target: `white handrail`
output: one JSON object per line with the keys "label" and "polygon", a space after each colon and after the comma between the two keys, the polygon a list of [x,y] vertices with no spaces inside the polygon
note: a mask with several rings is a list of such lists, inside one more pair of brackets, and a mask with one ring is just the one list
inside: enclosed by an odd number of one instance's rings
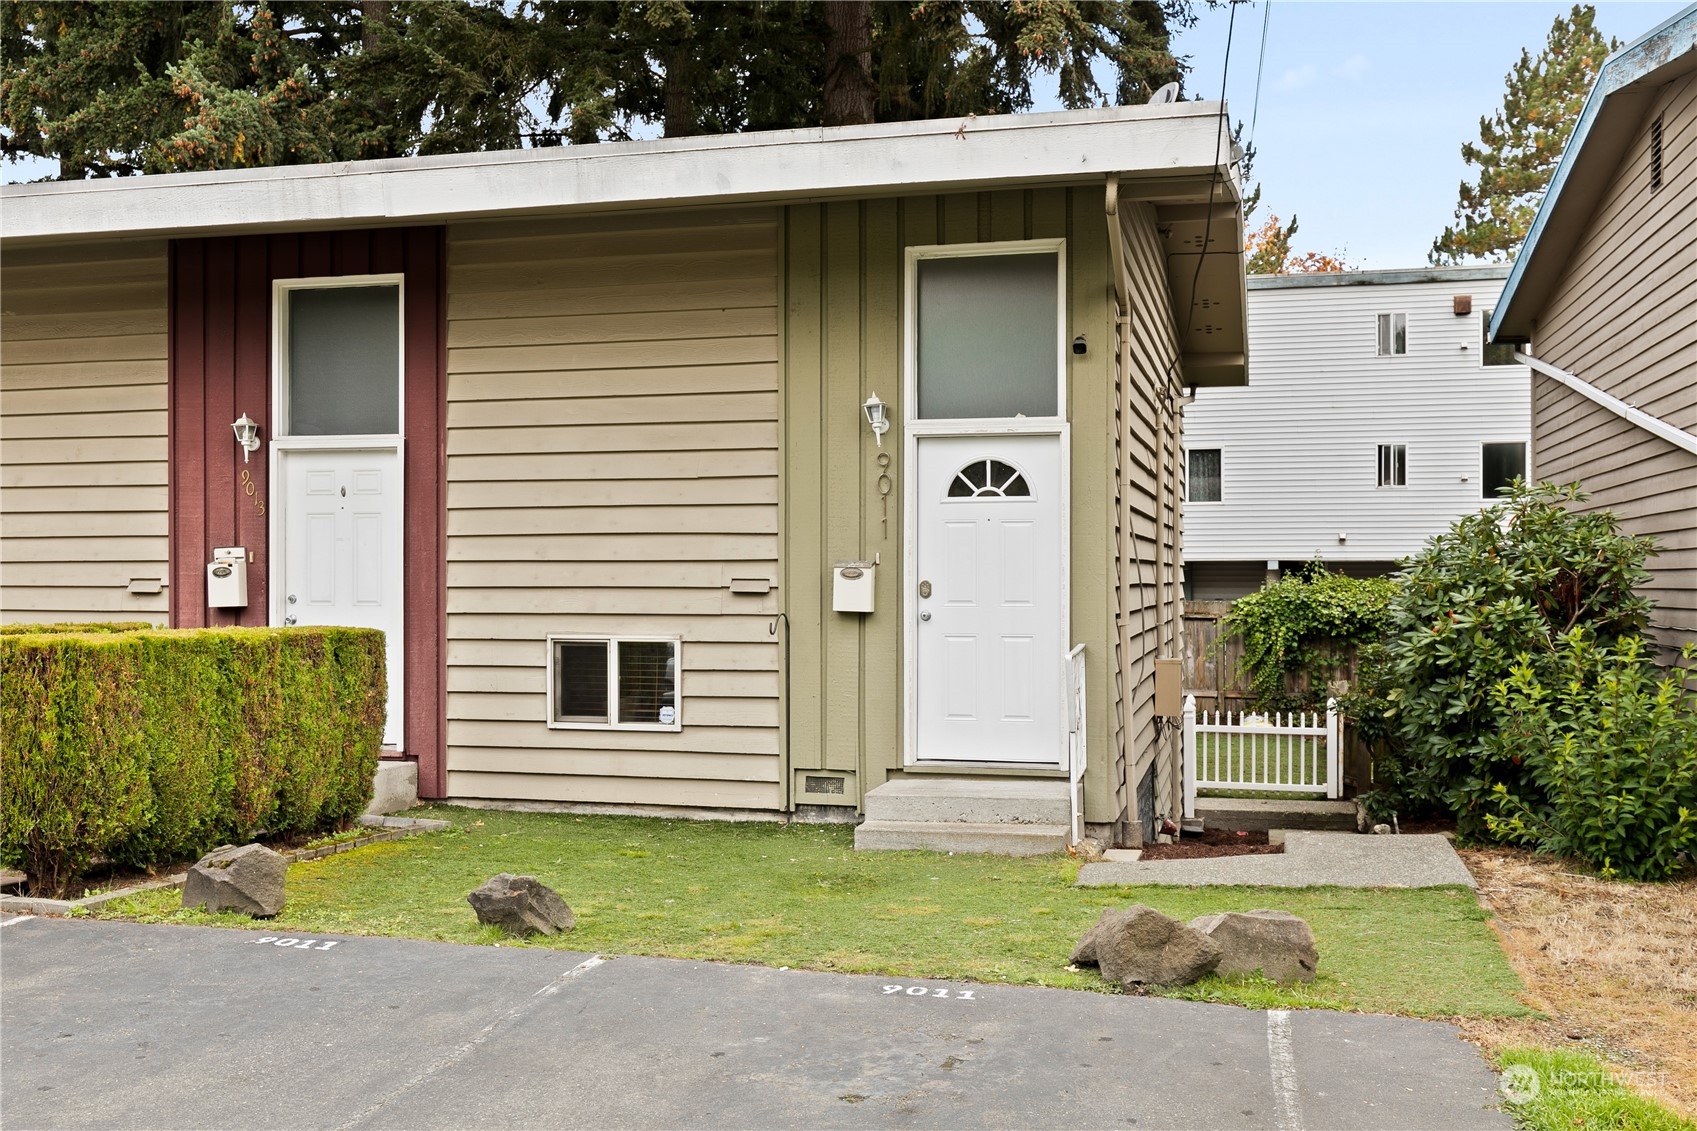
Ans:
{"label": "white handrail", "polygon": [[1087,762],[1085,653],[1085,644],[1078,644],[1067,655],[1065,665],[1067,678],[1069,722],[1068,757],[1071,844],[1077,844],[1083,836],[1082,782]]}

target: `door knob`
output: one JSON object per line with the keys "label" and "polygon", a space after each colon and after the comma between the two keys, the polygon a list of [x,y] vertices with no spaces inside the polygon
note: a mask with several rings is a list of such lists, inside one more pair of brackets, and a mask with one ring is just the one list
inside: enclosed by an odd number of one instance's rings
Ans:
{"label": "door knob", "polygon": [[284,624],[287,626],[291,626],[296,624],[296,617],[292,615],[285,616]]}
{"label": "door knob", "polygon": [[922,621],[929,621],[931,618],[931,614],[928,610],[920,611],[919,618]]}

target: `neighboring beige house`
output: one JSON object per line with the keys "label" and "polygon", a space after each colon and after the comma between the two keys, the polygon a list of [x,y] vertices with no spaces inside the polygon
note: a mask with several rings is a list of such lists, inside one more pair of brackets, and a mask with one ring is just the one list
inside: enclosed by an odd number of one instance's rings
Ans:
{"label": "neighboring beige house", "polygon": [[[422,797],[668,813],[872,817],[866,845],[988,843],[1026,852],[1065,844],[1079,821],[1122,843],[1178,809],[1178,737],[1154,715],[1155,659],[1178,654],[1181,390],[1245,380],[1242,227],[1234,154],[1219,150],[1221,104],[1182,104],[4,188],[0,429],[0,616],[9,621],[142,618],[180,626],[353,623],[389,632],[389,755],[415,763]],[[246,573],[246,605],[208,567]]]}
{"label": "neighboring beige house", "polygon": [[1655,536],[1662,550],[1651,562],[1652,631],[1665,653],[1697,638],[1697,7],[1693,5],[1610,57],[1605,63],[1504,291],[1491,327],[1494,340],[1518,344],[1533,370],[1532,463],[1540,480],[1584,482],[1589,507],[1611,509],[1629,532]]}

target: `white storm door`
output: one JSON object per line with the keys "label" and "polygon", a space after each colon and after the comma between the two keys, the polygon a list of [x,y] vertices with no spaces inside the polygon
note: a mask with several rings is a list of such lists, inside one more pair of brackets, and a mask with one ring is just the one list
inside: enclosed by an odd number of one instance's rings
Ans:
{"label": "white storm door", "polygon": [[1062,472],[1061,439],[1053,435],[917,437],[915,588],[908,601],[915,638],[915,754],[918,761],[1061,765],[1065,753],[1062,721],[1064,641]]}
{"label": "white storm door", "polygon": [[281,598],[281,623],[374,628],[385,632],[388,699],[383,743],[398,749],[401,745],[403,629],[401,458],[396,448],[365,450],[303,448],[279,452],[283,488],[283,576],[273,582]]}

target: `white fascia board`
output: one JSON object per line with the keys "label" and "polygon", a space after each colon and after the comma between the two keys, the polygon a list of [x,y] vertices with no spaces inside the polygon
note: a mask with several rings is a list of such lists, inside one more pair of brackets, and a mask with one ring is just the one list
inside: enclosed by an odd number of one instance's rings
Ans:
{"label": "white fascia board", "polygon": [[1697,456],[1697,437],[1596,387],[1578,376],[1517,350],[1514,355],[1516,360],[1569,388],[1634,425],[1692,454]]}
{"label": "white fascia board", "polygon": [[1209,175],[1231,163],[1231,154],[1217,154],[1219,103],[1186,103],[1037,115],[1013,115],[344,163],[9,186],[0,191],[0,233],[7,243],[387,225],[526,214],[670,207],[716,203],[844,198],[1092,180],[1117,172],[1124,179]]}

